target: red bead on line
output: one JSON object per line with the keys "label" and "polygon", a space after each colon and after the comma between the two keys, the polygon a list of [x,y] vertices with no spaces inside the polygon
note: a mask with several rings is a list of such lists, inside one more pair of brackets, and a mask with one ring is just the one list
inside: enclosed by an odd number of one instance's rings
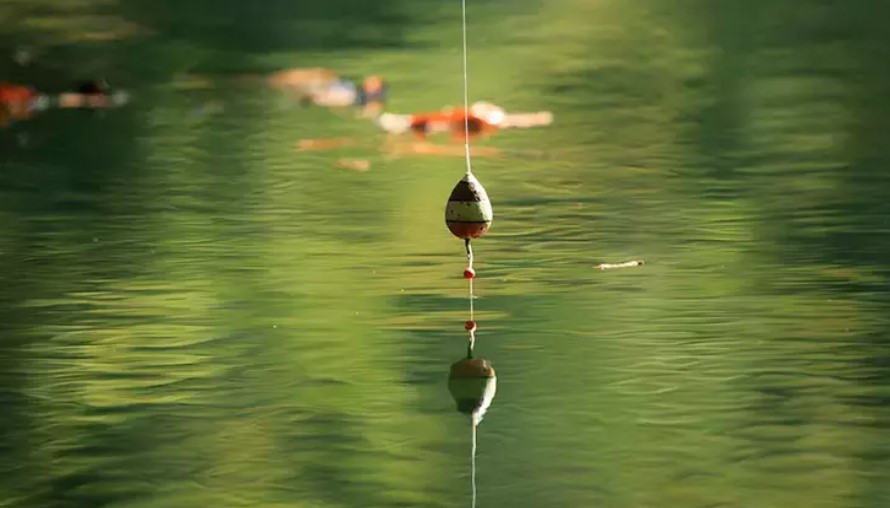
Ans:
{"label": "red bead on line", "polygon": [[472,267],[468,267],[464,270],[463,274],[464,278],[469,280],[475,278],[475,272],[473,268]]}
{"label": "red bead on line", "polygon": [[472,332],[476,330],[476,324],[473,320],[469,320],[465,322],[465,329]]}

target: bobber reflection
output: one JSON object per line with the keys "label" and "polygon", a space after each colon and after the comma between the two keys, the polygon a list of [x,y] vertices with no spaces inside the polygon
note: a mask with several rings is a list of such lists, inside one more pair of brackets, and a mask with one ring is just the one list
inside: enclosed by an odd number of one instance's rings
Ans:
{"label": "bobber reflection", "polygon": [[479,423],[490,406],[495,396],[497,388],[497,380],[495,371],[488,360],[477,358],[467,357],[451,365],[449,376],[448,387],[456,405],[456,409],[461,413],[470,415],[474,426]]}
{"label": "bobber reflection", "polygon": [[476,468],[477,428],[482,419],[495,397],[497,381],[495,371],[488,360],[472,357],[472,348],[469,348],[467,357],[451,364],[448,383],[449,390],[459,412],[470,416],[472,445],[470,457],[471,465],[472,507],[476,506]]}

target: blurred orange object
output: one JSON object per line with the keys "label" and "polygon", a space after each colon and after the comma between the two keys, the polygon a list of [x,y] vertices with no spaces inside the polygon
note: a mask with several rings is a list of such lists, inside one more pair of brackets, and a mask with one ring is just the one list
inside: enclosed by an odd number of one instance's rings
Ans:
{"label": "blurred orange object", "polygon": [[28,86],[5,82],[0,82],[0,126],[4,126],[13,121],[24,120],[30,118],[34,110],[32,106],[34,102],[39,96],[38,92],[34,89]]}

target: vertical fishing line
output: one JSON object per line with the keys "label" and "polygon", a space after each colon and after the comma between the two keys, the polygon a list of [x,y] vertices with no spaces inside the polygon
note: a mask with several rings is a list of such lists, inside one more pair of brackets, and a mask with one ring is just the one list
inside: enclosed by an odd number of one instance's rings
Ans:
{"label": "vertical fishing line", "polygon": [[462,0],[462,30],[463,52],[463,71],[464,115],[465,145],[466,171],[467,175],[472,174],[469,139],[469,112],[468,89],[468,65],[467,30],[466,5],[466,0]]}
{"label": "vertical fishing line", "polygon": [[476,478],[476,461],[477,439],[477,424],[475,416],[472,423],[472,438],[471,461],[471,479],[472,485],[471,508],[475,508],[476,506],[477,495]]}
{"label": "vertical fishing line", "polygon": [[471,243],[468,238],[465,242],[467,257],[467,271],[470,275],[465,277],[468,279],[469,297],[470,321],[474,321],[474,307],[473,288],[474,274],[475,276],[473,265],[474,258]]}
{"label": "vertical fishing line", "polygon": [[[472,175],[470,148],[469,121],[468,66],[468,57],[466,0],[462,0],[462,33],[463,81],[464,133],[465,137],[464,142],[466,165],[466,175],[465,180],[475,181]],[[469,339],[467,353],[468,359],[473,356],[476,329],[474,305],[474,284],[475,272],[473,266],[473,254],[470,236],[464,237],[467,257],[467,267],[464,272],[464,277],[468,280],[469,302],[469,320],[466,324],[466,329],[469,334]],[[479,419],[475,413],[471,416],[472,434],[471,461],[471,508],[475,508],[477,500],[476,471],[477,429]],[[470,184],[470,190],[475,193],[475,188]]]}

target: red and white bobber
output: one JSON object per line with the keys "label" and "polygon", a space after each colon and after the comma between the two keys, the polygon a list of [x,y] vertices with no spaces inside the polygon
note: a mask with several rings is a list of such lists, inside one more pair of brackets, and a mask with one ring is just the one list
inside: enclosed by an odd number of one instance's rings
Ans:
{"label": "red and white bobber", "polygon": [[454,187],[446,205],[445,216],[446,225],[453,235],[466,241],[483,236],[488,230],[493,219],[493,212],[491,203],[485,189],[472,173],[468,172]]}

